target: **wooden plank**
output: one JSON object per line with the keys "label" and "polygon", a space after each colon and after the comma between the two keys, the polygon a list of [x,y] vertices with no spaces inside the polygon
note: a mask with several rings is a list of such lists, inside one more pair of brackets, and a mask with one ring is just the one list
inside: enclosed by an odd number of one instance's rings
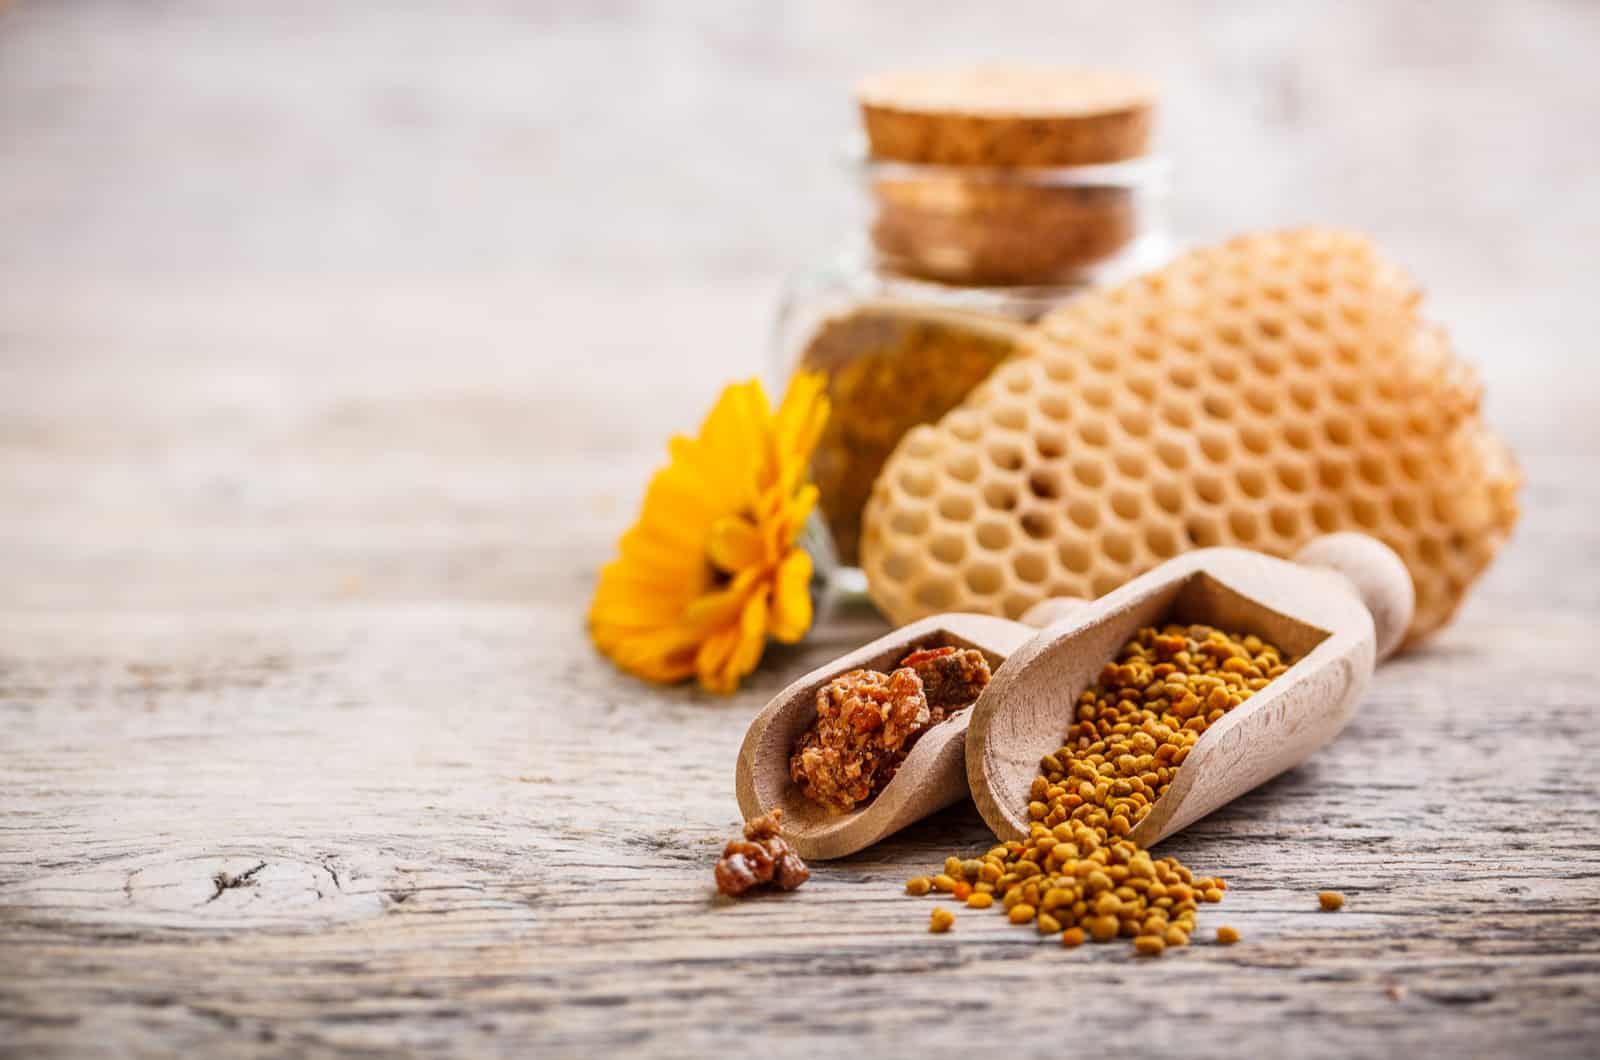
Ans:
{"label": "wooden plank", "polygon": [[[691,427],[722,381],[762,371],[776,277],[817,242],[822,156],[840,84],[909,42],[903,14],[833,10],[692,14],[648,3],[518,18],[287,6],[262,15],[19,3],[0,18],[0,1055],[713,1055],[898,1055],[985,1046],[1024,1056],[1075,1052],[1336,1056],[1592,1055],[1600,1034],[1600,782],[1591,762],[1600,556],[1600,387],[1587,354],[1597,324],[1586,292],[1597,141],[1583,136],[1596,18],[1582,6],[1255,10],[1250,48],[1197,57],[1193,43],[1234,22],[1207,6],[1165,5],[1158,16],[1039,9],[1012,25],[984,10],[928,17],[930,41],[993,41],[997,55],[1102,29],[1124,63],[1174,58],[1172,145],[1186,173],[1177,207],[1189,235],[1316,215],[1372,226],[1422,271],[1464,351],[1486,361],[1493,413],[1527,469],[1526,517],[1512,545],[1442,637],[1385,665],[1350,729],[1308,762],[1161,845],[1232,889],[1201,916],[1201,938],[1226,921],[1245,938],[1138,961],[1124,945],[1066,951],[972,910],[944,937],[925,932],[930,900],[903,897],[902,880],[989,838],[970,803],[951,808],[858,855],[825,865],[796,893],[735,903],[714,896],[710,864],[739,821],[732,780],[739,741],[759,706],[793,678],[883,631],[869,614],[834,614],[799,648],[777,649],[736,697],[648,687],[619,675],[590,649],[580,616],[668,432]],[[1447,124],[1435,105],[1491,115],[1513,98],[1520,120]],[[613,92],[618,67],[670,93]],[[1324,887],[1350,896],[1342,913],[1316,911]]]}

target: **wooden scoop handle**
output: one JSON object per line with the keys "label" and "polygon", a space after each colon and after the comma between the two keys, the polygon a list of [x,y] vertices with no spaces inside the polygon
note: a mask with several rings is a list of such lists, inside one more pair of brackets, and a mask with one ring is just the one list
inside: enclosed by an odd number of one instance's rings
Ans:
{"label": "wooden scoop handle", "polygon": [[[1404,563],[1388,546],[1365,534],[1345,532],[1320,536],[1303,547],[1292,559],[1299,565],[1327,570],[1342,577],[1347,589],[1359,597],[1372,616],[1376,633],[1376,659],[1381,662],[1399,648],[1412,620],[1415,604],[1414,586]],[[1073,614],[1089,603],[1081,598],[1061,596],[1041,601],[1022,615],[1020,622],[1041,630]]]}
{"label": "wooden scoop handle", "polygon": [[1304,546],[1293,558],[1298,565],[1324,569],[1341,576],[1371,614],[1376,634],[1376,660],[1381,662],[1399,648],[1411,623],[1415,606],[1415,594],[1412,580],[1403,562],[1392,549],[1366,534],[1345,532],[1320,536]]}

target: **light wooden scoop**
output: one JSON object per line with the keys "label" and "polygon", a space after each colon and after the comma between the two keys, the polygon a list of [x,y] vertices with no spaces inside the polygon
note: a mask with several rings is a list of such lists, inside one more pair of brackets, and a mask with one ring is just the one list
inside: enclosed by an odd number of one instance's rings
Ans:
{"label": "light wooden scoop", "polygon": [[1057,751],[1074,716],[1077,697],[1139,628],[1169,622],[1206,624],[1233,633],[1258,635],[1296,658],[1293,666],[1205,731],[1150,814],[1135,826],[1131,839],[1150,846],[1299,763],[1334,738],[1353,716],[1377,662],[1397,648],[1410,623],[1414,606],[1413,585],[1403,564],[1389,548],[1365,535],[1345,533],[1316,538],[1290,562],[1243,550],[1217,547],[1181,555],[1088,605],[1076,608],[1016,650],[973,708],[968,728],[966,766],[972,794],[986,822],[1002,840],[1027,836],[1029,791],[1043,755]]}
{"label": "light wooden scoop", "polygon": [[783,836],[802,858],[820,860],[841,857],[860,850],[969,794],[964,755],[967,729],[977,707],[968,708],[927,729],[912,748],[891,781],[870,802],[847,813],[836,812],[807,798],[791,778],[789,764],[796,742],[814,721],[816,692],[836,677],[860,668],[890,672],[915,648],[954,646],[981,650],[994,670],[1039,632],[1038,627],[997,617],[969,614],[945,614],[922,619],[892,632],[805,675],[778,694],[755,718],[740,749],[736,773],[736,792],[741,811],[748,819],[781,807]]}

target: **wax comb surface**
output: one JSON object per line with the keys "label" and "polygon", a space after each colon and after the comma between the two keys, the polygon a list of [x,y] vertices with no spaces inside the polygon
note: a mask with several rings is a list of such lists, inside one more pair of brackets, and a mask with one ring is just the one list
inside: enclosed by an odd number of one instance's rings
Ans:
{"label": "wax comb surface", "polygon": [[1417,607],[1408,642],[1445,624],[1512,530],[1520,476],[1510,455],[1479,416],[1480,387],[1437,328],[1420,318],[1418,289],[1363,236],[1313,229],[1248,236],[1187,254],[1159,271],[1074,301],[1045,317],[1024,342],[1024,354],[1002,365],[943,420],[909,432],[884,467],[865,512],[861,562],[875,603],[897,624],[940,611],[963,610],[1017,617],[1036,602],[1052,595],[1098,596],[1185,549],[1226,543],[1288,556],[1318,534],[1351,529],[1377,536],[1402,556],[1416,585]]}

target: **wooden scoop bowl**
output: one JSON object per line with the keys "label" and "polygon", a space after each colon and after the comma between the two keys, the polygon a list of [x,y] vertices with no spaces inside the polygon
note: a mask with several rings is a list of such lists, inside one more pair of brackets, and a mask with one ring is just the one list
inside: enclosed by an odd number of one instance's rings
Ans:
{"label": "wooden scoop bowl", "polygon": [[1053,623],[1014,652],[969,713],[966,765],[971,792],[986,822],[1002,840],[1023,839],[1029,832],[1029,790],[1043,755],[1057,751],[1074,716],[1077,697],[1139,628],[1169,622],[1206,624],[1233,633],[1256,634],[1297,659],[1290,668],[1206,730],[1150,813],[1134,827],[1130,839],[1148,847],[1295,765],[1333,739],[1354,714],[1376,663],[1397,648],[1412,618],[1414,591],[1405,566],[1390,549],[1366,535],[1343,533],[1314,539],[1290,562],[1239,549],[1217,548],[1183,554]]}
{"label": "wooden scoop bowl", "polygon": [[855,669],[894,670],[905,656],[917,648],[953,646],[980,650],[994,670],[1039,632],[1037,627],[996,617],[971,614],[946,614],[928,617],[894,631],[807,674],[776,695],[753,721],[740,748],[736,773],[736,795],[746,820],[781,807],[783,836],[803,859],[825,860],[853,853],[970,794],[964,756],[967,729],[977,707],[970,707],[927,729],[914,745],[890,782],[868,803],[848,813],[839,813],[808,799],[790,777],[789,763],[795,744],[816,718],[816,692],[835,678]]}

